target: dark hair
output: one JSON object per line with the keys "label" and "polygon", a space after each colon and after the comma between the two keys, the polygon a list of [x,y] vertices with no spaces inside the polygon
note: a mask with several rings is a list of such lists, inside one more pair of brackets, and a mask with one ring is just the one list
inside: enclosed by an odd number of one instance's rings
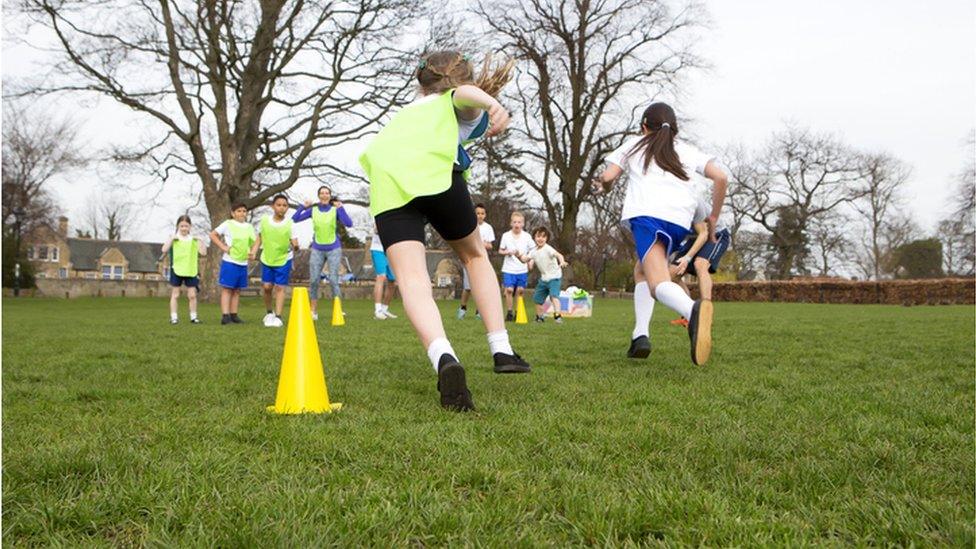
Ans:
{"label": "dark hair", "polygon": [[272,204],[273,204],[279,199],[284,199],[287,203],[288,199],[287,196],[283,194],[278,194],[274,196],[272,200]]}
{"label": "dark hair", "polygon": [[326,185],[321,185],[318,189],[316,193],[316,197],[320,194],[323,189],[325,189],[329,191],[330,197],[333,193],[331,187],[330,187]]}
{"label": "dark hair", "polygon": [[492,67],[492,58],[490,54],[485,57],[476,80],[473,66],[466,55],[454,50],[433,51],[423,56],[417,69],[416,77],[425,94],[438,94],[465,84],[473,84],[489,95],[496,97],[511,78],[511,73],[515,63],[514,59],[503,60],[498,66]]}
{"label": "dark hair", "polygon": [[191,219],[188,215],[184,214],[184,215],[179,216],[176,222],[176,227],[178,228],[180,223],[184,221],[192,225]]}
{"label": "dark hair", "polygon": [[480,208],[486,211],[487,213],[487,209],[486,206],[482,203],[479,202],[474,205],[475,210],[476,209]]}
{"label": "dark hair", "polygon": [[244,208],[247,209],[246,203],[242,202],[236,202],[232,204],[231,208],[231,212],[232,212],[240,208]]}
{"label": "dark hair", "polygon": [[641,123],[643,129],[648,131],[628,153],[630,155],[640,152],[643,154],[643,172],[646,173],[650,166],[652,159],[657,166],[684,181],[688,181],[689,177],[685,171],[674,148],[674,136],[678,134],[678,127],[673,109],[667,104],[660,102],[656,102],[647,107],[642,116]]}
{"label": "dark hair", "polygon": [[539,227],[533,230],[532,234],[533,238],[539,234],[545,234],[547,241],[551,236],[550,232],[546,227],[542,226],[544,227]]}

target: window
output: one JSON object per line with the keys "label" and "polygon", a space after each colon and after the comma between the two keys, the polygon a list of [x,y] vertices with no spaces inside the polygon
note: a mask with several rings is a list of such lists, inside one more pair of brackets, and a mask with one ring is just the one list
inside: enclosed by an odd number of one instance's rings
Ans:
{"label": "window", "polygon": [[47,261],[48,258],[47,253],[47,247],[45,246],[39,246],[37,252],[38,250],[37,258],[38,260]]}
{"label": "window", "polygon": [[35,257],[35,250],[33,245],[27,247],[27,258],[30,259],[34,259]]}
{"label": "window", "polygon": [[112,267],[108,265],[106,265],[102,267],[102,278],[105,279],[111,279]]}
{"label": "window", "polygon": [[64,279],[66,279],[68,275],[67,270],[67,268],[59,268],[58,274],[59,278]]}
{"label": "window", "polygon": [[123,266],[114,266],[113,269],[113,274],[112,278],[116,280],[120,280],[123,279],[124,270]]}
{"label": "window", "polygon": [[51,261],[56,262],[59,260],[59,248],[56,246],[54,246],[50,248],[50,255]]}

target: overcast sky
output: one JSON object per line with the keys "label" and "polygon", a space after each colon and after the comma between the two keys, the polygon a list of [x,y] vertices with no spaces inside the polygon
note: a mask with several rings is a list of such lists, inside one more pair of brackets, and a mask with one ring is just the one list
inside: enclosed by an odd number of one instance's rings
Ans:
{"label": "overcast sky", "polygon": [[[867,151],[887,151],[911,165],[914,171],[906,194],[917,221],[929,231],[945,211],[948,195],[972,150],[966,148],[966,139],[976,126],[976,6],[972,0],[935,0],[923,4],[915,0],[823,0],[816,2],[761,0],[707,1],[711,19],[710,30],[703,31],[698,50],[714,68],[692,78],[678,103],[680,114],[694,118],[694,132],[703,142],[718,145],[734,141],[759,148],[771,134],[790,122],[837,135],[848,144]],[[65,97],[55,108],[83,124],[83,140],[92,150],[118,139],[134,138],[144,131],[147,120],[106,100],[83,102]],[[186,207],[190,197],[182,187],[166,189],[158,199],[161,205],[146,209],[132,238],[159,241],[172,230],[172,221]],[[74,228],[79,226],[85,201],[106,175],[92,172],[74,174],[52,185]],[[5,39],[1,61],[4,80],[34,72],[41,55]],[[313,196],[312,182],[297,191]],[[149,203],[151,190],[138,197]]]}

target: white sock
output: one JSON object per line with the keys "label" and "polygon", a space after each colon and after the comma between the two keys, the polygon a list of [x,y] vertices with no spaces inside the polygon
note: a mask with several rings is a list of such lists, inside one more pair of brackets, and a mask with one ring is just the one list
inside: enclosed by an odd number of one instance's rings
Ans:
{"label": "white sock", "polygon": [[501,331],[492,332],[486,335],[487,337],[490,350],[493,356],[496,353],[502,353],[512,355],[514,352],[511,346],[508,335],[507,330],[499,330]]}
{"label": "white sock", "polygon": [[374,303],[374,311],[375,313],[379,313],[383,311],[383,305],[380,303]]}
{"label": "white sock", "polygon": [[389,305],[382,304],[381,307],[381,311],[384,312],[384,313],[389,311]]}
{"label": "white sock", "polygon": [[694,302],[682,289],[678,284],[670,281],[659,283],[655,288],[655,295],[658,300],[668,307],[677,312],[686,319],[690,319],[693,308]]}
{"label": "white sock", "polygon": [[190,313],[190,320],[197,319],[197,313],[192,311]]}
{"label": "white sock", "polygon": [[178,314],[176,313],[171,313],[171,320],[178,320]]}
{"label": "white sock", "polygon": [[631,336],[633,340],[641,336],[649,337],[649,326],[652,317],[655,301],[650,292],[648,283],[646,281],[635,284],[634,296],[635,326]]}
{"label": "white sock", "polygon": [[457,359],[457,356],[448,340],[445,338],[437,338],[431,342],[427,349],[428,358],[431,362],[435,372],[437,374],[440,359],[444,354],[448,354]]}

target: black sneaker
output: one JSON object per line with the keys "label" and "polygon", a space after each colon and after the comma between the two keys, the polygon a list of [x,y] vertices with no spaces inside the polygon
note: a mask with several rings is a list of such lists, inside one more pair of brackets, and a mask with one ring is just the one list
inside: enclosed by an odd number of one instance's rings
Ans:
{"label": "black sneaker", "polygon": [[189,322],[192,324],[200,324],[202,323],[200,319],[195,317],[196,318],[191,318]]}
{"label": "black sneaker", "polygon": [[222,315],[221,321],[221,325],[225,325],[233,323],[232,322],[230,315]]}
{"label": "black sneaker", "polygon": [[494,353],[493,357],[494,363],[494,373],[529,373],[531,370],[530,365],[526,362],[517,354]]}
{"label": "black sneaker", "polygon": [[544,317],[540,316],[537,315],[535,318],[535,322],[540,323],[544,323],[545,321]]}
{"label": "black sneaker", "polygon": [[242,319],[241,320],[237,314],[231,314],[230,317],[231,322],[236,324],[245,323]]}
{"label": "black sneaker", "polygon": [[632,340],[630,347],[627,353],[627,358],[638,358],[643,359],[648,357],[651,351],[651,345],[648,336],[640,336]]}
{"label": "black sneaker", "polygon": [[505,321],[510,322],[515,320],[515,317],[512,311],[508,311],[505,318]]}
{"label": "black sneaker", "polygon": [[464,367],[451,354],[445,354],[439,359],[437,388],[440,394],[440,402],[442,407],[449,410],[461,412],[475,410],[470,391],[467,389]]}
{"label": "black sneaker", "polygon": [[712,344],[711,331],[713,316],[713,303],[709,300],[697,300],[694,304],[691,316],[689,320],[688,327],[690,342],[692,362],[697,365],[704,365],[710,356]]}

